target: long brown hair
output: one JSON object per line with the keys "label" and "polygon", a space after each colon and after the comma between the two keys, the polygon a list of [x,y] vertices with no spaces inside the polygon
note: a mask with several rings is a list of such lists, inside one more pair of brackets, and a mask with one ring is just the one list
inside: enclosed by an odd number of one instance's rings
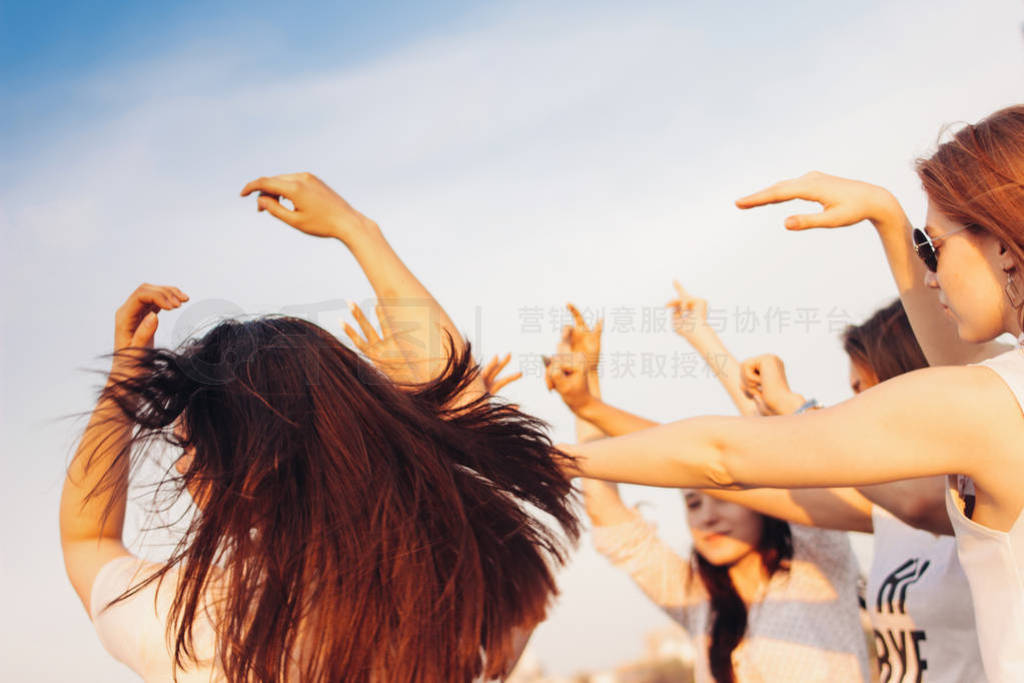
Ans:
{"label": "long brown hair", "polygon": [[976,124],[962,126],[949,141],[940,144],[932,157],[917,160],[916,169],[928,198],[942,214],[977,231],[981,229],[987,230],[1002,240],[1017,258],[1018,265],[1024,265],[1024,105],[1015,105],[995,112]]}
{"label": "long brown hair", "polygon": [[928,363],[916,339],[901,300],[897,299],[876,312],[860,325],[848,325],[841,335],[844,350],[851,359],[871,369],[880,383],[897,376],[915,370],[928,367]]}
{"label": "long brown hair", "polygon": [[[708,652],[709,667],[716,683],[734,683],[735,674],[732,664],[732,653],[742,640],[746,632],[748,621],[747,607],[736,589],[729,572],[729,565],[713,565],[699,553],[694,550],[694,559],[698,574],[709,595],[711,620],[710,641]],[[793,555],[792,533],[788,523],[775,517],[760,515],[763,522],[762,534],[756,549],[769,576],[781,570],[787,570]]]}
{"label": "long brown hair", "polygon": [[[570,502],[571,485],[557,465],[566,456],[553,447],[542,422],[486,395],[458,408],[449,405],[478,373],[467,348],[450,356],[443,374],[425,385],[398,387],[323,329],[299,318],[275,317],[222,323],[179,350],[128,349],[135,371],[104,388],[134,427],[133,437],[117,456],[137,465],[155,439],[195,452],[193,462],[181,476],[168,467],[164,480],[179,497],[184,490],[197,491],[201,502],[180,542],[159,572],[117,599],[122,600],[174,569],[179,572],[168,631],[177,666],[185,668],[196,660],[191,627],[217,575],[224,599],[216,612],[217,661],[229,681],[277,682],[296,677],[304,681],[460,682],[503,675],[512,662],[516,629],[529,629],[542,619],[556,587],[552,572],[578,534],[578,522]],[[99,487],[125,487],[110,476]],[[539,521],[536,510],[546,514],[552,524]]]}

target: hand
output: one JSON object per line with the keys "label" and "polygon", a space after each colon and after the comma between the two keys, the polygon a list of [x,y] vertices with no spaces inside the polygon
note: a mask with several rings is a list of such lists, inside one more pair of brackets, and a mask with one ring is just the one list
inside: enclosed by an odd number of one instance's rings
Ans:
{"label": "hand", "polygon": [[131,357],[116,353],[129,348],[151,348],[158,325],[157,314],[158,310],[169,310],[177,308],[190,298],[178,288],[170,286],[159,286],[142,283],[117,310],[115,317],[114,344],[115,355],[110,373],[122,378],[132,371]]}
{"label": "hand", "polygon": [[584,361],[584,372],[596,371],[600,361],[601,336],[603,329],[603,319],[597,321],[593,328],[588,327],[582,315],[574,305],[570,303],[566,305],[574,320],[574,325],[567,325],[563,328],[560,346],[560,352],[581,353]]}
{"label": "hand", "polygon": [[343,322],[343,329],[355,347],[392,381],[399,384],[420,384],[430,380],[428,363],[412,363],[406,359],[397,340],[398,335],[391,329],[389,321],[379,305],[375,310],[381,330],[380,335],[355,302],[349,302],[349,308],[362,332],[362,337],[348,322]]}
{"label": "hand", "polygon": [[[309,173],[298,173],[259,178],[247,184],[240,193],[243,197],[259,190],[257,201],[258,211],[266,211],[293,227],[307,234],[320,237],[334,237],[347,244],[359,233],[378,229],[376,224],[356,210],[317,177]],[[281,198],[289,199],[295,208],[290,210],[280,203]]]}
{"label": "hand", "polygon": [[678,281],[674,279],[673,284],[678,296],[666,304],[672,311],[672,322],[674,331],[685,338],[690,338],[693,334],[707,329],[707,301],[693,296],[686,291]]}
{"label": "hand", "polygon": [[595,400],[588,387],[585,354],[578,353],[561,353],[553,357],[543,356],[545,367],[545,381],[549,391],[553,389],[557,391],[565,403],[573,412],[577,413]]}
{"label": "hand", "polygon": [[481,375],[488,393],[492,395],[496,394],[499,390],[511,382],[519,379],[524,375],[521,371],[502,378],[497,377],[509,362],[512,354],[508,353],[503,360],[495,355],[488,364],[482,370]]}
{"label": "hand", "polygon": [[812,228],[831,228],[852,225],[863,220],[870,220],[877,228],[898,222],[901,230],[907,220],[895,196],[880,186],[812,171],[800,177],[782,181],[760,191],[737,200],[736,204],[740,209],[745,209],[797,199],[801,199],[820,203],[824,209],[819,213],[794,215],[785,218],[785,227],[790,230],[802,230]]}
{"label": "hand", "polygon": [[756,403],[761,415],[784,415],[793,413],[805,403],[804,397],[792,391],[788,385],[783,362],[779,357],[771,354],[765,354],[744,361],[741,365],[741,380],[744,393]]}

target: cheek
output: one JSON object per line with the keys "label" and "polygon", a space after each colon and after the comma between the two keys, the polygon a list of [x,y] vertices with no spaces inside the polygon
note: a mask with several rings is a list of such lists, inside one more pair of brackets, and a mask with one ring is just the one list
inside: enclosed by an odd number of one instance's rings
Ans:
{"label": "cheek", "polygon": [[968,281],[954,274],[940,277],[939,282],[947,303],[956,321],[958,334],[964,342],[985,342],[997,336],[1003,331],[1003,290],[990,272],[986,271]]}

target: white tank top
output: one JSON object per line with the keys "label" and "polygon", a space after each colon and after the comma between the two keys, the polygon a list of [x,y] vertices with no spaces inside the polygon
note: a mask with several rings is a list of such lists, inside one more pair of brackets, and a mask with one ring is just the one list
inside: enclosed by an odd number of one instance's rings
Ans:
{"label": "white tank top", "polygon": [[966,577],[956,556],[956,540],[951,536],[941,536],[909,526],[878,506],[872,508],[874,555],[867,585],[866,605],[874,633],[874,643],[879,666],[880,683],[984,683],[985,679],[975,626],[974,610]]}
{"label": "white tank top", "polygon": [[[948,512],[956,535],[959,559],[968,578],[974,603],[978,635],[985,670],[991,683],[1018,683],[1024,680],[1024,520],[1023,511],[1009,531],[1005,532],[990,529],[970,519],[965,513],[965,504],[969,503],[974,488],[965,476],[949,476],[946,499]],[[979,364],[993,369],[1009,387],[1024,411],[1024,353],[1016,348]]]}

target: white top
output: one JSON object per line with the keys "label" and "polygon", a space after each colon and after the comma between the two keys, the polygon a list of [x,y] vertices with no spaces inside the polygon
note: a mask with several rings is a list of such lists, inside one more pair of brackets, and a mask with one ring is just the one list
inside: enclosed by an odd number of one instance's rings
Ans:
{"label": "white top", "polygon": [[[99,638],[107,651],[149,683],[174,681],[173,642],[166,639],[166,628],[178,578],[177,571],[167,572],[158,592],[156,581],[131,597],[106,609],[109,602],[160,568],[157,564],[147,563],[134,556],[127,555],[113,559],[103,566],[95,578],[90,597],[90,614]],[[193,627],[194,652],[200,664],[176,670],[178,683],[221,683],[227,680],[216,662],[216,637],[212,619],[208,617],[205,609],[198,609]],[[300,680],[296,674],[289,680]]]}
{"label": "white top", "polygon": [[881,683],[984,683],[985,679],[975,626],[974,609],[966,576],[957,559],[955,538],[938,535],[907,525],[882,508],[872,507],[874,554],[867,584],[866,604],[873,630]]}
{"label": "white top", "polygon": [[[147,563],[134,556],[127,555],[112,560],[103,566],[94,580],[90,601],[90,612],[98,635],[106,650],[148,682],[173,681],[173,642],[167,643],[166,627],[179,575],[173,571],[166,574],[159,590],[155,581],[131,597],[108,608],[108,603],[158,569],[160,565]],[[204,683],[226,681],[215,665],[215,635],[211,622],[202,610],[197,610],[197,618],[193,625],[195,652],[200,664],[185,670],[177,669],[177,680],[181,683]]]}
{"label": "white top", "polygon": [[[975,608],[975,615],[983,662],[989,680],[995,683],[1024,681],[1024,520],[1023,511],[1008,532],[990,529],[966,517],[964,513],[965,499],[971,486],[967,477],[950,476],[947,491],[947,508],[957,539],[959,559],[969,581]],[[1024,354],[1017,348],[978,364],[994,370],[1006,383],[1024,410]]]}
{"label": "white top", "polygon": [[[761,598],[749,607],[747,634],[733,652],[733,668],[738,682],[818,681],[841,682],[869,680],[865,639],[860,620],[856,586],[858,578],[857,566],[846,533],[791,524],[794,553],[789,571],[775,572]],[[700,683],[713,682],[707,657],[711,621],[709,596],[690,561],[679,556],[658,537],[653,526],[635,511],[632,521],[592,529],[594,544],[613,564],[627,572],[647,595],[688,631],[696,645],[695,680]]]}

